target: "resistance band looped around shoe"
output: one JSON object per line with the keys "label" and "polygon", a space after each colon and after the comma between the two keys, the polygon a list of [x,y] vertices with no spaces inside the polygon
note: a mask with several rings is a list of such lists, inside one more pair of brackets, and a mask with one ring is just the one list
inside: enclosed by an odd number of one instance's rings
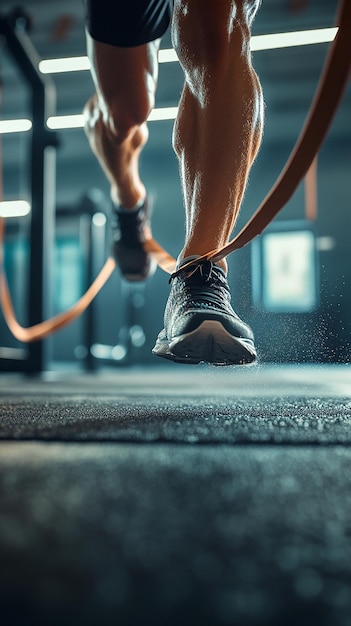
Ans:
{"label": "resistance band looped around shoe", "polygon": [[[304,127],[286,164],[276,182],[260,206],[246,225],[230,242],[221,248],[212,250],[196,260],[209,260],[215,263],[247,244],[265,229],[291,197],[312,163],[324,139],[341,99],[348,79],[351,62],[351,2],[347,0],[340,0],[337,24],[339,28],[333,43],[330,47],[324,69]],[[73,307],[57,316],[28,328],[22,327],[16,320],[4,270],[3,253],[4,219],[0,217],[0,301],[6,322],[13,335],[21,342],[29,342],[43,339],[71,322],[83,313],[112,274],[116,266],[115,259],[109,257],[95,280],[87,291]],[[156,240],[150,239],[144,243],[145,251],[152,255],[161,269],[170,274],[175,271],[176,261]],[[182,268],[187,268],[187,263]]]}

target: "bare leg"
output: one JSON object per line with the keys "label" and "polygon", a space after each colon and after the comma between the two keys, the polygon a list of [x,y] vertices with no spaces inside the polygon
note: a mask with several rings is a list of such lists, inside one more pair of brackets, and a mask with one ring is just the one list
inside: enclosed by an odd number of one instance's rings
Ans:
{"label": "bare leg", "polygon": [[87,33],[87,48],[91,63],[96,92],[87,104],[84,111],[86,121],[85,128],[91,147],[111,184],[111,196],[113,201],[127,209],[132,208],[145,197],[145,188],[139,176],[139,155],[148,138],[148,131],[146,121],[150,111],[153,107],[158,74],[157,57],[159,41],[136,47],[122,48],[94,41]]}
{"label": "bare leg", "polygon": [[[174,131],[174,147],[179,159],[186,214],[186,240],[181,256],[205,253],[227,243],[239,211],[250,169],[260,145],[263,121],[263,101],[259,81],[251,65],[249,44],[250,26],[259,5],[259,0],[176,0],[172,28],[173,42],[185,74],[185,82]],[[221,265],[226,271],[226,263],[223,259]]]}

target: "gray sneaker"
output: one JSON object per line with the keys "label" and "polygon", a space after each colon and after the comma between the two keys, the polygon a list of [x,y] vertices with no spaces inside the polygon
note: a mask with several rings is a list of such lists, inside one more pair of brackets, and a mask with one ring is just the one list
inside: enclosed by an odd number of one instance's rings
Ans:
{"label": "gray sneaker", "polygon": [[195,262],[184,270],[181,268],[172,275],[170,281],[172,285],[164,316],[164,328],[159,334],[152,352],[157,355],[181,363],[196,364],[203,362],[218,365],[252,364],[257,358],[252,329],[239,318],[231,307],[229,287],[224,272],[209,261]]}

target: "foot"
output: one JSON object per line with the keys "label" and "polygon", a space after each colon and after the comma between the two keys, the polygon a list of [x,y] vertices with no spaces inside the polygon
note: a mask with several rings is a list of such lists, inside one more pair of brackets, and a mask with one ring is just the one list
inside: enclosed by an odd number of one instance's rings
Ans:
{"label": "foot", "polygon": [[113,236],[112,247],[112,253],[124,278],[129,281],[141,281],[145,280],[153,274],[156,268],[156,263],[149,254],[144,249],[143,244],[146,240],[151,238],[148,201],[146,199],[141,207],[132,211],[114,209],[114,221],[112,225]]}
{"label": "foot", "polygon": [[218,365],[252,364],[256,359],[256,353],[253,334],[249,326],[240,319],[231,307],[229,287],[224,272],[209,261],[194,262],[193,266],[177,270],[171,277],[172,285],[164,316],[164,329],[159,333],[153,353],[159,356],[181,363],[197,364],[203,362]]}

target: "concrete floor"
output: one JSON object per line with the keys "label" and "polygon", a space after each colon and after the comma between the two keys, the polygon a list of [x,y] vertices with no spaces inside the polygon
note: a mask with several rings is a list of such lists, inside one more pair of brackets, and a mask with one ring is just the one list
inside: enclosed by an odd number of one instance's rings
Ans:
{"label": "concrete floor", "polygon": [[37,380],[3,373],[0,380],[0,610],[1,624],[76,624],[137,626],[152,625],[305,625],[348,626],[351,622],[351,366],[261,366],[249,368],[184,367],[166,363],[163,367],[99,371],[95,376],[56,372]]}

